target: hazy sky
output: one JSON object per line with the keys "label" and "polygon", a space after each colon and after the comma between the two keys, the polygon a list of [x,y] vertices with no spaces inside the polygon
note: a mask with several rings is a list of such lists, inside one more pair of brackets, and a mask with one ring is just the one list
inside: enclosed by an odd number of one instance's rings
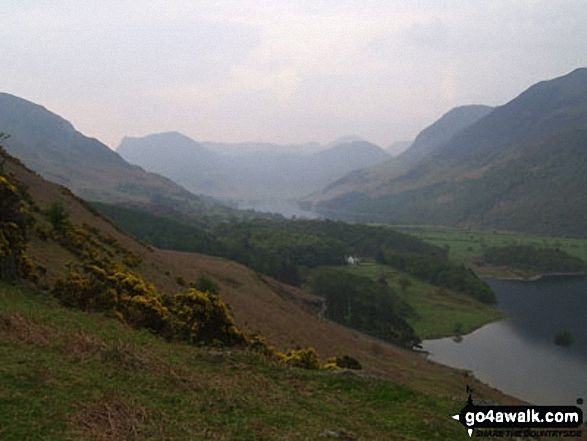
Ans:
{"label": "hazy sky", "polygon": [[513,1],[457,0],[398,1],[342,0],[248,1],[62,0],[0,0],[0,89],[42,105],[71,121],[77,129],[116,148],[123,135],[136,136],[175,129],[197,140],[222,141],[327,142],[341,136],[355,134],[385,147],[393,141],[409,139],[452,107],[467,104],[502,105],[536,82],[564,74],[587,63],[587,5],[585,0]]}

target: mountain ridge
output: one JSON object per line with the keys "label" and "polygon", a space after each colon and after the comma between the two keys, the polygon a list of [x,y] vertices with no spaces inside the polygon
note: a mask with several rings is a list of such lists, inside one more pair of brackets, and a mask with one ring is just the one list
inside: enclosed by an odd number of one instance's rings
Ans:
{"label": "mountain ridge", "polygon": [[322,190],[309,197],[308,200],[318,201],[338,196],[349,190],[363,192],[370,192],[377,188],[381,189],[385,182],[401,176],[420,160],[433,151],[461,130],[489,113],[493,108],[481,105],[471,105],[453,108],[436,121],[421,131],[408,148],[398,155],[386,161],[368,168],[353,171],[340,179],[331,183]]}
{"label": "mountain ridge", "polygon": [[390,156],[378,146],[355,137],[344,138],[334,145],[328,144],[324,148],[309,150],[303,147],[284,147],[282,151],[279,146],[266,145],[261,149],[255,149],[255,143],[232,144],[214,144],[199,142],[175,132],[168,132],[137,138],[125,138],[117,149],[124,158],[145,168],[162,174],[195,192],[226,199],[257,200],[285,200],[299,197],[319,189],[330,181],[354,169],[384,161]]}
{"label": "mountain ridge", "polygon": [[71,123],[42,106],[9,94],[0,93],[0,131],[10,136],[2,143],[7,151],[22,160],[26,165],[52,181],[66,186],[78,195],[90,200],[109,202],[126,202],[161,205],[171,208],[183,207],[186,211],[196,215],[203,212],[204,207],[216,209],[218,213],[230,213],[228,208],[197,196],[165,177],[147,172],[138,166],[127,163],[120,155],[96,139],[88,137],[77,131]]}
{"label": "mountain ridge", "polygon": [[555,235],[585,235],[582,227],[587,221],[586,198],[582,189],[587,183],[587,160],[584,145],[587,135],[587,69],[581,68],[561,77],[535,84],[504,105],[497,108],[473,124],[465,128],[399,176],[392,176],[378,187],[369,182],[362,188],[349,189],[317,204],[319,212],[335,216],[359,215],[361,219],[405,223],[436,223],[453,226],[464,225]]}

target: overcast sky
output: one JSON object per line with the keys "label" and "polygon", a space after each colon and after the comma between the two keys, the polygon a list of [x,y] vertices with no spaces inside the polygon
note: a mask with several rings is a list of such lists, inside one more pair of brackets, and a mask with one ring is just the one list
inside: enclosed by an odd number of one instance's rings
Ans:
{"label": "overcast sky", "polygon": [[587,5],[585,0],[513,1],[458,0],[448,1],[297,0],[293,1],[99,0],[0,0],[0,89],[42,105],[71,121],[78,130],[115,148],[124,135],[138,136],[156,132],[177,130],[197,140],[237,142],[242,141],[264,141],[280,143],[327,142],[344,135],[357,135],[382,146],[415,137],[419,131],[453,107],[468,104],[502,105],[536,82],[562,75],[587,64]]}

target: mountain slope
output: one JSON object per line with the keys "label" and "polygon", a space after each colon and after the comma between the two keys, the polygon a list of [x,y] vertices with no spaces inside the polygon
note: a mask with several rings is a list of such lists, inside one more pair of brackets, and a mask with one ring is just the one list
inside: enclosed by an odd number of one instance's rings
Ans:
{"label": "mountain slope", "polygon": [[397,156],[405,151],[413,142],[414,141],[398,141],[393,143],[386,148],[385,149],[388,154],[393,157]]}
{"label": "mountain slope", "polygon": [[[226,178],[230,173],[223,155],[213,152],[201,144],[177,132],[169,132],[149,135],[141,138],[125,137],[117,149],[117,153],[130,163],[139,165],[149,171],[160,174],[169,178],[180,185],[197,193],[205,193],[214,195],[235,193],[236,189],[227,182]],[[169,146],[173,146],[173,151],[169,148]]]}
{"label": "mountain slope", "polygon": [[[64,207],[70,223],[88,234],[87,246],[93,247],[90,256],[95,252],[111,259],[121,259],[132,264],[134,271],[167,296],[185,291],[185,283],[203,276],[210,278],[219,286],[221,298],[231,306],[238,326],[252,332],[258,331],[279,348],[290,348],[297,345],[315,347],[323,358],[332,355],[348,354],[360,360],[367,371],[406,385],[433,397],[460,397],[466,384],[476,383],[470,378],[463,377],[462,373],[426,361],[417,354],[362,336],[318,317],[313,306],[317,303],[316,297],[261,275],[243,266],[224,259],[184,252],[163,251],[146,246],[124,233],[108,220],[90,209],[86,203],[64,188],[46,181],[1,151],[3,165],[2,173],[17,180],[27,188],[35,208],[36,226],[31,230],[26,251],[38,272],[39,284],[49,286],[66,275],[71,265],[77,265],[78,255],[69,248],[63,246],[47,233],[49,226],[42,214],[57,203]],[[478,384],[479,396],[502,400],[503,395]]]}
{"label": "mountain slope", "polygon": [[[193,213],[202,212],[205,208],[211,210],[214,204],[194,195],[168,179],[129,164],[116,153],[97,140],[85,136],[76,130],[69,122],[41,106],[8,94],[0,93],[0,130],[11,137],[3,142],[8,152],[22,160],[26,165],[52,181],[66,186],[79,195],[90,200],[109,202],[135,202],[145,204],[156,204],[176,208],[180,206]],[[220,212],[226,209],[216,207]]]}
{"label": "mountain slope", "polygon": [[388,154],[378,146],[356,138],[343,139],[317,151],[315,146],[287,146],[244,144],[214,144],[197,142],[178,133],[162,133],[139,138],[124,138],[117,150],[125,159],[150,171],[160,173],[192,191],[226,199],[283,200],[302,196],[318,189],[352,170],[377,164],[389,158]]}
{"label": "mountain slope", "polygon": [[508,103],[497,108],[474,124],[461,131],[400,175],[396,175],[374,188],[349,190],[317,205],[324,212],[345,216],[353,213],[361,218],[388,222],[433,223],[452,225],[471,225],[544,234],[571,235],[585,235],[584,226],[587,222],[587,194],[584,190],[587,181],[587,69],[578,69],[565,76],[536,84]]}
{"label": "mountain slope", "polygon": [[97,315],[66,309],[37,294],[0,282],[0,353],[2,357],[1,383],[0,422],[3,440],[133,440],[314,440],[334,436],[340,439],[397,440],[420,438],[439,440],[467,438],[461,425],[447,417],[462,407],[463,400],[431,396],[394,382],[375,378],[359,373],[355,375],[287,368],[251,351],[198,348],[164,340]]}
{"label": "mountain slope", "polygon": [[455,108],[451,110],[421,132],[406,150],[389,160],[368,168],[357,170],[330,184],[321,192],[312,196],[313,201],[330,199],[349,192],[361,192],[372,193],[389,181],[402,175],[421,160],[441,146],[460,131],[481,119],[493,110],[490,106],[470,105]]}

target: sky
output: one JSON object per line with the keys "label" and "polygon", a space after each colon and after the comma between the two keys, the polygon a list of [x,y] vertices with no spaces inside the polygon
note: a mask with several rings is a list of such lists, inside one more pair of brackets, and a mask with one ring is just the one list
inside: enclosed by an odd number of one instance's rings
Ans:
{"label": "sky", "polygon": [[213,0],[125,0],[1,0],[0,5],[0,90],[36,102],[70,121],[81,132],[116,148],[123,136],[143,136],[155,132],[178,131],[199,141],[238,142],[255,141],[285,144],[315,142],[326,143],[343,136],[355,135],[384,147],[396,141],[409,140],[453,107],[470,104],[503,105],[536,82],[560,76],[587,64],[587,8],[584,0],[514,0],[510,1],[470,0],[385,1],[365,0]]}

